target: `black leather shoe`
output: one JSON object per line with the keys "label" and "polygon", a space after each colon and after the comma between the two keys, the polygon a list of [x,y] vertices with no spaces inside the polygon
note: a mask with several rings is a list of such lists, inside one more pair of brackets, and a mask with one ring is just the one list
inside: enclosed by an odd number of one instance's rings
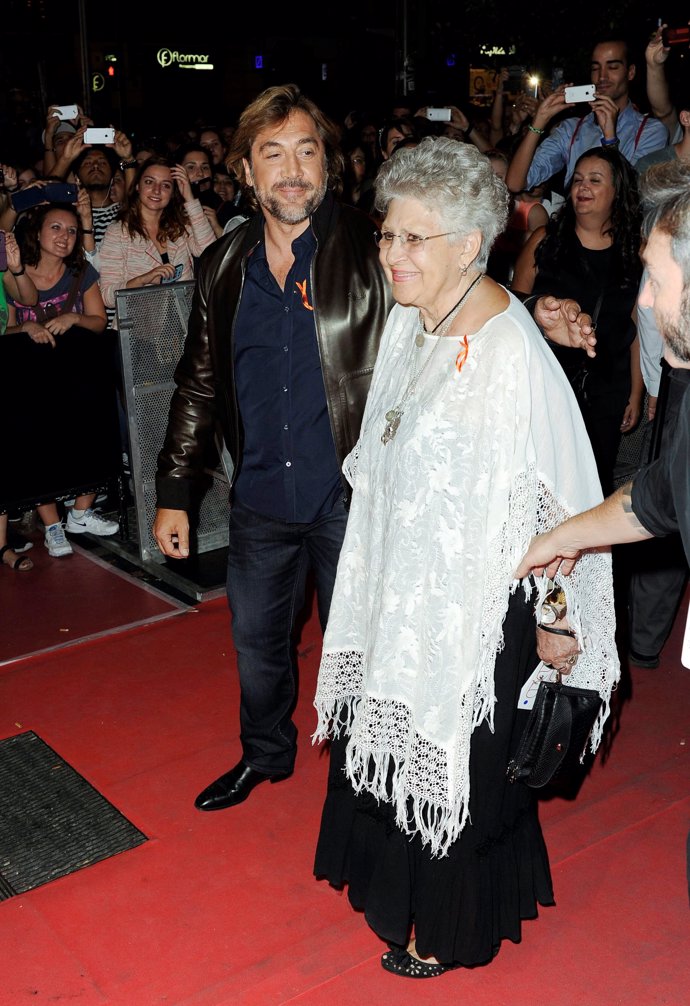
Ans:
{"label": "black leather shoe", "polygon": [[269,781],[278,781],[287,777],[287,774],[271,775],[258,772],[241,760],[235,767],[223,775],[201,792],[195,801],[195,808],[204,811],[212,811],[225,809],[239,804],[247,799],[253,789],[261,783]]}

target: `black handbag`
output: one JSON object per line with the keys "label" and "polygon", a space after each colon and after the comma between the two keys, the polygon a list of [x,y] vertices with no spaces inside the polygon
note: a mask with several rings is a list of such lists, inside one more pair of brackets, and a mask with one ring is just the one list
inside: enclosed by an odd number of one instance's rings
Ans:
{"label": "black handbag", "polygon": [[598,691],[562,685],[560,674],[557,682],[540,682],[533,707],[516,755],[508,764],[507,775],[511,782],[521,781],[534,788],[543,787],[558,774],[574,767],[584,754],[590,734],[602,704]]}

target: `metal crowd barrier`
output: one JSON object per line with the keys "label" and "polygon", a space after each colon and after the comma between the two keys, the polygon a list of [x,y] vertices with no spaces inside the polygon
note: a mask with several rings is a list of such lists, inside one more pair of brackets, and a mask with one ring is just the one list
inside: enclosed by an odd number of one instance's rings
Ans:
{"label": "metal crowd barrier", "polygon": [[[184,282],[116,292],[116,302],[130,447],[129,454],[135,504],[135,534],[142,561],[165,562],[150,532],[155,513],[155,477],[157,457],[164,440],[170,401],[174,388],[173,373],[182,353],[195,283]],[[191,515],[195,552],[203,553],[228,545],[228,477],[226,471],[213,458],[208,469],[208,486],[200,501],[197,515]]]}

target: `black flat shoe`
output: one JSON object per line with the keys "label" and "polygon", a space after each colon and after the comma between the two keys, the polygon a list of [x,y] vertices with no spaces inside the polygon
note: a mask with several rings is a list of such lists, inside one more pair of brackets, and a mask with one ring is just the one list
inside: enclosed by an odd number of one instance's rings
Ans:
{"label": "black flat shoe", "polygon": [[452,970],[452,966],[426,962],[418,959],[410,954],[405,948],[393,948],[381,956],[381,964],[384,969],[399,976],[414,978],[431,978],[439,976],[447,971]]}
{"label": "black flat shoe", "polygon": [[258,772],[249,766],[242,760],[232,769],[220,777],[200,793],[195,802],[195,808],[204,811],[212,811],[225,809],[239,804],[245,801],[256,786],[268,781],[274,782],[286,778],[288,774],[271,775]]}

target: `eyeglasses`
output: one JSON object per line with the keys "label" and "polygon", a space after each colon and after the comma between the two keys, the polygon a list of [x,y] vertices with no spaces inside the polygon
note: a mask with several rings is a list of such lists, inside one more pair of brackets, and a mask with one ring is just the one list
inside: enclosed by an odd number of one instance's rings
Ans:
{"label": "eyeglasses", "polygon": [[445,232],[441,234],[425,236],[409,233],[395,234],[389,231],[376,231],[374,235],[374,239],[378,247],[385,250],[391,247],[395,238],[398,238],[402,246],[409,253],[422,250],[426,241],[458,233],[457,231]]}

